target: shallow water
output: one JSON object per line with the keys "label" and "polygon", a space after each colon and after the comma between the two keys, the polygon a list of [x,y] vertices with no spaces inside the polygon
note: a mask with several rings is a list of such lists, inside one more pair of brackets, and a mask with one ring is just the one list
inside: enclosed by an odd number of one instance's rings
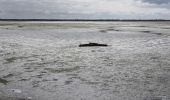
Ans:
{"label": "shallow water", "polygon": [[[170,100],[170,22],[77,22],[79,23],[71,22],[0,22],[0,100],[22,100],[20,99],[29,100]],[[105,43],[109,45],[108,47],[92,47],[82,48],[78,47],[78,44],[92,42]]]}

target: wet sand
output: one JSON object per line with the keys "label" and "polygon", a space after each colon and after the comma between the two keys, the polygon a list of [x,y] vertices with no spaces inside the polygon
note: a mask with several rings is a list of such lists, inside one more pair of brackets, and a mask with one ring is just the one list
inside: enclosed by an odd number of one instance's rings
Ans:
{"label": "wet sand", "polygon": [[[0,22],[0,100],[170,100],[170,22],[77,22],[79,23],[71,22]],[[80,48],[79,44],[89,43],[90,42],[95,42],[110,45],[107,47],[88,47]]]}

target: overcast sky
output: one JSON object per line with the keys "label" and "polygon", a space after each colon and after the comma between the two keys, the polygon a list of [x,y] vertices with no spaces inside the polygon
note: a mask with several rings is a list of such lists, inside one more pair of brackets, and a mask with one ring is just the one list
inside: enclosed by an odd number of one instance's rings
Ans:
{"label": "overcast sky", "polygon": [[101,18],[105,19],[109,18],[114,19],[170,19],[170,0],[0,0],[0,18],[50,18],[57,19],[61,18],[66,19],[66,18],[70,19],[83,18],[87,19],[88,18],[94,19],[95,18]]}

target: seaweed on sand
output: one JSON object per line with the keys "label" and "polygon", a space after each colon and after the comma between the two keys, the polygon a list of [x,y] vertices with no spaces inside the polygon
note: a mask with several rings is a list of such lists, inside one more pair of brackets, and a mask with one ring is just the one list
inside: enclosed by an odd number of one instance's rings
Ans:
{"label": "seaweed on sand", "polygon": [[80,44],[79,47],[87,47],[100,46],[105,47],[109,45],[105,44],[102,44],[96,43],[90,43],[86,44]]}

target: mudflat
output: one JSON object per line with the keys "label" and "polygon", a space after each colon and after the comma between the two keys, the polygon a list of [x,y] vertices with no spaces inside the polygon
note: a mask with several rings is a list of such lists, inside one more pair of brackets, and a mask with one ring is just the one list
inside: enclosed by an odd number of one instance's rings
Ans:
{"label": "mudflat", "polygon": [[[170,100],[170,22],[163,22],[158,22],[0,22],[0,100]],[[109,44],[110,46],[102,48],[101,47],[83,48],[78,47],[79,44],[88,43],[90,42],[102,44],[103,43]]]}

